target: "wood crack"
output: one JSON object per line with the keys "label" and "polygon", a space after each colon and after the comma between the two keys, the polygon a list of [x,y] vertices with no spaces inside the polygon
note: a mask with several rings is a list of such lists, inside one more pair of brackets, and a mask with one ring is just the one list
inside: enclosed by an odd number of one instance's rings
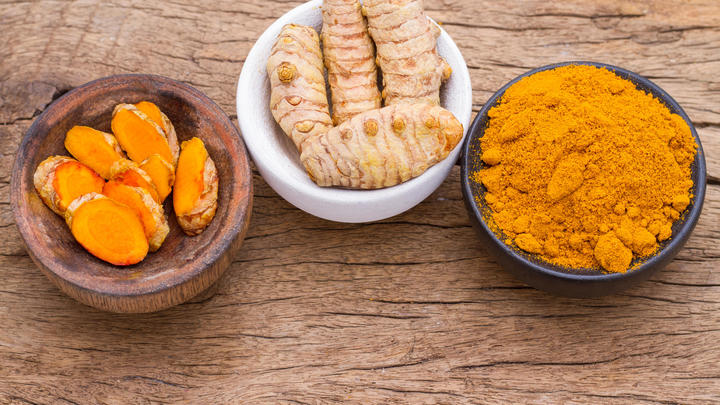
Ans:
{"label": "wood crack", "polygon": [[362,317],[371,317],[393,319],[405,320],[416,319],[426,319],[431,317],[426,316],[410,315],[394,315],[374,313],[364,313],[342,312],[324,312],[323,315],[343,316]]}
{"label": "wood crack", "polygon": [[343,370],[345,371],[374,371],[388,369],[407,367],[424,364],[431,359],[422,359],[417,361],[405,363],[398,363],[369,367],[352,367]]}
{"label": "wood crack", "polygon": [[184,388],[197,388],[197,387],[176,383],[167,381],[157,378],[139,375],[128,375],[121,378],[126,381],[133,380],[141,380],[153,383],[160,384],[173,387]]}
{"label": "wood crack", "polygon": [[454,26],[466,28],[485,29],[514,32],[544,31],[554,29],[554,27],[532,26],[519,28],[502,26],[486,25],[480,24],[476,24],[464,22],[443,22],[442,26]]}

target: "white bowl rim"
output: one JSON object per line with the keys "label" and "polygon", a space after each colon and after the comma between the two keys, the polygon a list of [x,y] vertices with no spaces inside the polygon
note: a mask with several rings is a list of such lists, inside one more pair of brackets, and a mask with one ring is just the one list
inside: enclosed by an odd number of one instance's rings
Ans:
{"label": "white bowl rim", "polygon": [[[279,194],[290,203],[311,214],[322,218],[340,222],[367,222],[381,220],[401,213],[410,209],[426,198],[443,182],[458,159],[464,139],[469,127],[472,110],[472,91],[469,73],[464,59],[457,46],[444,29],[440,25],[441,34],[438,40],[438,47],[442,43],[444,51],[453,55],[453,59],[462,63],[453,65],[453,75],[457,76],[461,85],[466,83],[469,88],[460,103],[463,108],[452,111],[463,126],[463,138],[444,160],[431,167],[423,174],[393,187],[371,190],[357,190],[320,187],[308,178],[306,182],[298,182],[283,176],[270,176],[265,174],[282,172],[284,168],[279,160],[264,155],[258,143],[269,134],[256,134],[257,128],[251,124],[256,118],[244,113],[249,105],[256,103],[257,99],[247,96],[251,82],[251,69],[257,67],[258,63],[248,63],[256,60],[263,51],[259,46],[276,37],[284,25],[295,22],[298,16],[307,14],[322,6],[322,0],[312,0],[300,5],[289,11],[271,24],[258,39],[248,54],[239,77],[237,86],[236,105],[238,120],[243,139],[255,163],[266,182]],[[401,203],[395,202],[394,207],[385,206],[396,199],[405,199]],[[427,181],[437,180],[437,184],[428,189]],[[264,59],[261,65],[265,66]]]}

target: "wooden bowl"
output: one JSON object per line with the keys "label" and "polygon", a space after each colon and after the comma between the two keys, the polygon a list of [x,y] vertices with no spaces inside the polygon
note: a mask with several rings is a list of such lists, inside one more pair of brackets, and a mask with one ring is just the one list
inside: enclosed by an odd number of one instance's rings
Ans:
{"label": "wooden bowl", "polygon": [[[701,142],[691,121],[681,107],[668,93],[652,82],[636,73],[614,66],[596,62],[574,61],[544,66],[525,73],[506,84],[491,97],[478,114],[470,128],[464,146],[461,161],[461,180],[465,204],[472,222],[483,244],[503,268],[533,287],[559,295],[574,297],[595,297],[616,293],[648,278],[671,262],[686,242],[698,221],[702,209],[706,186],[706,164]],[[649,258],[635,258],[632,263],[633,269],[623,273],[605,273],[596,269],[571,269],[549,263],[532,254],[505,243],[506,235],[497,235],[486,222],[486,217],[490,209],[485,202],[485,187],[469,175],[486,165],[481,160],[481,139],[490,119],[488,113],[491,108],[497,105],[506,90],[521,79],[535,73],[571,64],[576,65],[586,65],[609,69],[619,76],[634,83],[638,89],[652,94],[672,112],[683,118],[690,128],[697,145],[697,151],[691,167],[693,185],[690,191],[694,197],[680,218],[672,226],[672,238],[660,243],[660,249]]]}
{"label": "wooden bowl", "polygon": [[[158,311],[186,301],[211,286],[229,266],[244,237],[250,218],[252,203],[252,180],[248,156],[238,131],[224,112],[208,97],[188,85],[160,76],[139,74],[111,76],[90,82],[69,92],[49,106],[33,123],[20,145],[13,168],[11,184],[11,201],[16,223],[30,256],[47,277],[65,293],[83,303],[106,311],[134,313]],[[75,241],[63,219],[44,205],[33,187],[33,174],[38,164],[50,155],[69,155],[64,146],[65,133],[74,125],[86,125],[109,133],[113,107],[119,103],[135,103],[145,99],[157,104],[173,123],[180,142],[196,136],[203,140],[217,168],[219,177],[218,209],[214,219],[201,235],[193,237],[186,236],[179,227],[172,208],[172,196],[166,199],[164,207],[170,226],[170,232],[161,248],[136,265],[124,267],[113,266],[94,257]]]}

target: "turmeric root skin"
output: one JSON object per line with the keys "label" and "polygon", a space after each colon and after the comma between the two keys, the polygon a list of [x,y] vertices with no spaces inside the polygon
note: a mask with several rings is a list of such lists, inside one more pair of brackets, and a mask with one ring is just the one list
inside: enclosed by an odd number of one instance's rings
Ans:
{"label": "turmeric root skin", "polygon": [[162,203],[170,193],[174,184],[175,174],[173,165],[168,162],[158,154],[154,154],[141,163],[139,167],[152,179],[152,182],[156,189],[159,197],[159,201]]}
{"label": "turmeric root skin", "polygon": [[349,188],[374,189],[393,186],[420,175],[426,170],[446,157],[461,140],[464,128],[450,111],[425,103],[414,104],[400,104],[362,113],[325,133],[308,138],[303,145],[301,160],[311,178],[320,186],[340,186]]}
{"label": "turmeric root skin", "polygon": [[162,112],[158,106],[153,103],[146,101],[142,101],[134,105],[136,108],[147,115],[151,120],[160,126],[170,147],[171,153],[175,160],[167,161],[175,167],[177,164],[177,160],[179,156],[179,145],[175,129],[172,123],[166,115]]}
{"label": "turmeric root skin", "polygon": [[110,166],[117,160],[124,158],[124,155],[115,137],[111,134],[96,130],[86,126],[75,126],[67,132],[64,143],[65,147],[70,153],[74,157],[82,163],[94,170],[105,179],[110,179]]}
{"label": "turmeric root skin", "polygon": [[93,192],[101,192],[104,182],[102,178],[90,168],[72,158],[64,156],[51,156],[39,164],[34,174],[34,186],[44,203],[56,213],[62,216],[71,202],[82,195]]}
{"label": "turmeric root skin", "polygon": [[111,167],[111,179],[130,186],[143,188],[149,193],[156,202],[160,203],[162,202],[153,182],[151,177],[134,162],[127,159],[122,159],[115,162]]}
{"label": "turmeric root skin", "polygon": [[333,112],[332,117],[334,125],[338,125],[343,122],[360,113],[381,107],[381,97],[377,85],[377,68],[375,62],[375,47],[368,33],[366,21],[362,14],[359,0],[323,0],[323,18],[322,37],[325,65],[328,70],[328,81],[330,85]]}
{"label": "turmeric root skin", "polygon": [[87,251],[100,259],[115,265],[122,266],[135,264],[144,259],[148,252],[149,247],[141,221],[136,212],[132,209],[105,196],[97,193],[90,193],[77,198],[69,205],[65,215],[66,221],[74,237]]}
{"label": "turmeric root skin", "polygon": [[202,141],[197,137],[182,143],[180,156],[176,172],[176,179],[173,194],[173,204],[178,223],[187,235],[196,235],[202,233],[213,218],[217,208],[218,184],[217,170]]}
{"label": "turmeric root skin", "polygon": [[130,159],[138,163],[143,161],[153,154],[159,154],[169,162],[177,162],[177,156],[176,151],[173,151],[167,136],[162,127],[152,120],[143,112],[133,105],[129,104],[120,104],[115,107],[111,123],[111,127],[121,147],[127,154]]}
{"label": "turmeric root skin", "polygon": [[267,65],[267,71],[271,86],[270,107],[273,116],[283,130],[292,140],[299,150],[304,140],[312,135],[324,132],[333,126],[330,117],[324,77],[324,69],[318,34],[312,27],[290,24],[284,27],[272,49]]}
{"label": "turmeric root skin", "polygon": [[105,184],[103,191],[104,195],[135,210],[142,222],[151,252],[157,251],[164,241],[169,232],[169,226],[162,207],[152,197],[145,189],[131,186],[112,180]]}
{"label": "turmeric root skin", "polygon": [[451,73],[450,66],[437,54],[436,43],[441,30],[431,22],[424,13],[421,0],[365,0],[364,5],[368,21],[369,32],[377,47],[377,62],[382,71],[384,88],[382,93],[386,106],[402,103],[412,103],[425,102],[439,106],[439,90],[443,81],[448,79]]}

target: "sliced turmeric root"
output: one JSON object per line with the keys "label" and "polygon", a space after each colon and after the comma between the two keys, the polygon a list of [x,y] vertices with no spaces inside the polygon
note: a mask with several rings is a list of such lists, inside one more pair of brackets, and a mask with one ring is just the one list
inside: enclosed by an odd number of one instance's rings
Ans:
{"label": "sliced turmeric root", "polygon": [[175,130],[173,125],[169,118],[162,112],[158,106],[153,103],[146,101],[142,101],[134,105],[136,108],[147,115],[150,119],[161,127],[164,132],[172,153],[174,160],[170,161],[174,167],[177,163],[177,159],[179,155],[179,146]]}
{"label": "sliced turmeric root", "polygon": [[41,162],[34,174],[34,185],[43,202],[57,214],[63,215],[71,202],[82,195],[93,192],[101,192],[105,181],[90,168],[72,158],[64,156],[52,156]]}
{"label": "sliced turmeric root", "polygon": [[175,178],[174,167],[158,154],[153,154],[140,164],[140,168],[150,176],[159,196],[160,202],[163,202],[172,190]]}
{"label": "sliced turmeric root", "polygon": [[115,265],[121,266],[135,264],[144,259],[148,252],[149,246],[142,223],[135,210],[98,193],[89,193],[78,198],[71,203],[65,214],[66,221],[75,239],[90,253],[100,259]]}
{"label": "sliced turmeric root", "polygon": [[176,172],[176,178],[173,193],[173,205],[178,222],[185,233],[189,235],[196,235],[202,232],[214,217],[217,207],[218,181],[217,170],[202,141],[195,137],[182,143],[180,155]]}
{"label": "sliced turmeric root", "polygon": [[138,163],[143,161],[153,154],[159,154],[169,162],[176,162],[176,157],[173,152],[162,128],[145,114],[133,105],[129,104],[120,104],[115,107],[111,124],[111,128],[123,150],[125,151],[130,159]]}
{"label": "sliced turmeric root", "polygon": [[113,135],[85,126],[75,126],[67,132],[64,143],[66,148],[75,158],[95,171],[106,179],[110,179],[110,167],[116,161],[123,158],[124,156],[117,141]]}
{"label": "sliced turmeric root", "polygon": [[115,162],[111,167],[111,179],[130,186],[143,188],[149,193],[156,202],[160,203],[162,202],[150,176],[134,162],[127,159],[122,159]]}
{"label": "sliced turmeric root", "polygon": [[145,189],[138,187],[129,186],[119,182],[112,180],[105,184],[103,191],[104,195],[135,210],[142,222],[146,237],[149,243],[149,249],[153,252],[159,249],[169,232],[169,228],[168,223],[161,205],[157,203]]}

